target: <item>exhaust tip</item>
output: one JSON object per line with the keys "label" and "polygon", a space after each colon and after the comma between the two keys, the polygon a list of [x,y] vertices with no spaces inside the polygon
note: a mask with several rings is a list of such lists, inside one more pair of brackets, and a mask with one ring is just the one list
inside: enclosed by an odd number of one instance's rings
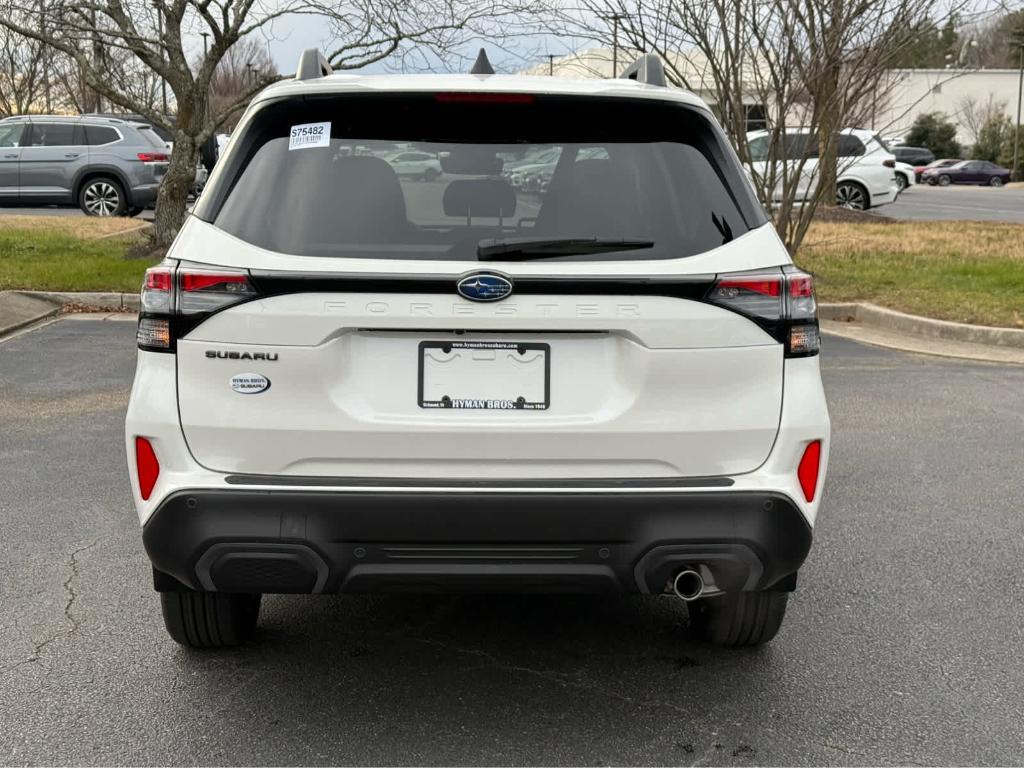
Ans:
{"label": "exhaust tip", "polygon": [[673,593],[681,599],[688,602],[698,599],[704,591],[704,582],[702,576],[698,571],[690,569],[684,569],[677,574],[672,583]]}

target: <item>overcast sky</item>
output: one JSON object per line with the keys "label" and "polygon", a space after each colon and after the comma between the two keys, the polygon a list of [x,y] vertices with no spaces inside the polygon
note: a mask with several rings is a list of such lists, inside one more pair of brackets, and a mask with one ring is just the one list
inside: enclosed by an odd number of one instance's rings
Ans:
{"label": "overcast sky", "polygon": [[[272,30],[264,36],[269,50],[281,73],[289,74],[295,71],[300,54],[307,48],[318,47],[326,52],[328,46],[324,39],[325,22],[315,17],[307,16],[289,16],[276,21]],[[517,71],[546,60],[545,54],[549,53],[561,56],[573,52],[562,39],[546,35],[540,35],[516,42],[514,49],[501,49],[484,41],[476,41],[469,44],[463,52],[466,60],[465,66],[469,68],[480,46],[486,49],[491,60],[499,70]],[[369,66],[359,71],[382,73],[396,70],[396,61],[384,61]],[[435,69],[444,70],[444,65],[438,61]]]}

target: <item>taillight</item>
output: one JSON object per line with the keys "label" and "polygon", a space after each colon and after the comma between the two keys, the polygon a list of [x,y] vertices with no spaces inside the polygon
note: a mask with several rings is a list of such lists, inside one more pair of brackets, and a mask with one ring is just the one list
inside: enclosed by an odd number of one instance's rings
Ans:
{"label": "taillight", "polygon": [[148,500],[159,476],[160,466],[150,441],[146,438],[137,436],[135,442],[136,462],[140,493],[143,500]]}
{"label": "taillight", "polygon": [[883,161],[883,166],[891,169],[895,168],[895,160],[891,159],[887,159]]}
{"label": "taillight", "polygon": [[220,269],[212,270],[204,270],[181,266],[178,273],[178,311],[184,315],[205,315],[253,297],[257,293],[251,284],[245,271]]}
{"label": "taillight", "polygon": [[733,275],[719,278],[712,289],[708,298],[711,302],[734,310],[742,314],[767,320],[781,320],[784,307],[783,285],[785,277],[778,271],[771,273],[754,273]]}
{"label": "taillight", "polygon": [[169,156],[165,153],[141,152],[137,154],[137,159],[143,162],[168,162]]}
{"label": "taillight", "polygon": [[219,267],[211,267],[182,263],[177,268],[161,265],[147,271],[143,285],[137,339],[139,347],[151,351],[174,352],[175,340],[186,334],[213,313],[255,297],[257,293],[244,270]]}
{"label": "taillight", "polygon": [[753,320],[774,338],[784,345],[786,357],[803,357],[817,354],[821,349],[812,276],[793,267],[786,267],[752,272],[720,275],[706,296],[704,301],[732,310]]}
{"label": "taillight", "polygon": [[820,465],[820,452],[821,446],[820,441],[815,440],[807,445],[798,466],[797,471],[798,480],[805,499],[811,503],[815,497]]}

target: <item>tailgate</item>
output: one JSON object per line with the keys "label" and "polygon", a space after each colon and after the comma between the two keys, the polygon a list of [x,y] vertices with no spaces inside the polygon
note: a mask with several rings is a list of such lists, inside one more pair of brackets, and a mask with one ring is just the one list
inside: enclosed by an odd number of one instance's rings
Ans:
{"label": "tailgate", "polygon": [[[179,408],[185,437],[196,460],[209,469],[230,473],[357,478],[487,479],[684,478],[737,474],[756,469],[768,457],[778,429],[782,396],[783,348],[756,325],[732,312],[692,300],[662,296],[520,295],[496,304],[471,304],[450,295],[323,292],[274,296],[233,307],[209,318],[178,343]],[[269,385],[261,391],[235,391],[233,377],[251,375]],[[459,403],[443,404],[448,392]]]}

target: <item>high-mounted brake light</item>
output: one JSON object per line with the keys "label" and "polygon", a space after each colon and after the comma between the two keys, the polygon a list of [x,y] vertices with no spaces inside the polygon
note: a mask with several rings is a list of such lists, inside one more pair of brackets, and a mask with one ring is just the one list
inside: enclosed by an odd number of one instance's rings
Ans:
{"label": "high-mounted brake light", "polygon": [[821,445],[820,441],[816,440],[808,444],[805,449],[797,469],[798,480],[805,499],[811,503],[815,497],[820,465],[820,457]]}
{"label": "high-mounted brake light", "polygon": [[160,471],[160,466],[150,441],[144,437],[136,436],[135,443],[136,463],[140,494],[143,500],[148,500],[157,481]]}
{"label": "high-mounted brake light", "polygon": [[787,267],[721,275],[706,296],[706,301],[750,318],[785,346],[786,357],[810,356],[818,353],[820,346],[814,289],[812,276],[792,267]]}
{"label": "high-mounted brake light", "polygon": [[504,93],[482,92],[440,92],[435,94],[435,101],[442,103],[478,103],[493,104],[497,103],[514,104],[529,104],[534,102],[534,95],[527,93]]}
{"label": "high-mounted brake light", "polygon": [[246,271],[231,268],[209,267],[183,263],[175,269],[169,266],[157,266],[147,271],[142,289],[140,317],[137,336],[139,347],[151,351],[174,351],[175,341],[212,313],[247,300],[257,295]]}

